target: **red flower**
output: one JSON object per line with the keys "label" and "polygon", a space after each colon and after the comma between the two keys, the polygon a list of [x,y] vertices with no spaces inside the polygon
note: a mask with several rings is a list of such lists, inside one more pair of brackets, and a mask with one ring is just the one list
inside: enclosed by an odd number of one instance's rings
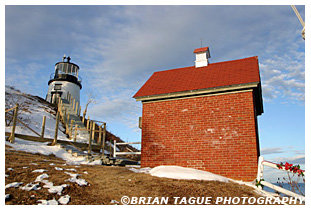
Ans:
{"label": "red flower", "polygon": [[292,166],[294,165],[292,164],[288,164],[290,163],[286,162],[285,165],[281,162],[280,164],[276,164],[276,165],[278,168],[279,169],[289,170],[290,171],[294,173],[298,173],[298,176],[302,175],[303,177],[304,175],[303,170],[301,170],[299,165]]}
{"label": "red flower", "polygon": [[[293,164],[289,164],[287,161],[285,164],[285,170],[286,170],[292,169],[290,168],[294,165]],[[293,170],[291,170],[291,171],[292,171]]]}
{"label": "red flower", "polygon": [[283,169],[283,163],[281,162],[280,164],[276,164],[278,168],[279,169]]}

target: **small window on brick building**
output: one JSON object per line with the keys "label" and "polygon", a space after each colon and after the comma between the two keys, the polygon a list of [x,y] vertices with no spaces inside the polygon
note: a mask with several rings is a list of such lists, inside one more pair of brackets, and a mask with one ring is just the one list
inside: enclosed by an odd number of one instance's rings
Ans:
{"label": "small window on brick building", "polygon": [[54,89],[55,90],[61,90],[62,85],[60,84],[55,84]]}

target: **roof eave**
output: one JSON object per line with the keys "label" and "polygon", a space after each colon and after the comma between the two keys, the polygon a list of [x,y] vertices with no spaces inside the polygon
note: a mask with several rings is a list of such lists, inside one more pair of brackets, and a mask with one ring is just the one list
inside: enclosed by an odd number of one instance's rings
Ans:
{"label": "roof eave", "polygon": [[195,95],[210,94],[217,92],[224,92],[236,90],[247,89],[252,88],[256,88],[260,82],[253,82],[251,83],[247,83],[234,85],[217,87],[204,89],[193,90],[178,92],[169,93],[153,95],[144,96],[138,97],[133,97],[137,100],[135,101],[140,101],[145,102],[143,101],[161,100],[165,100],[169,98],[175,98],[191,96]]}

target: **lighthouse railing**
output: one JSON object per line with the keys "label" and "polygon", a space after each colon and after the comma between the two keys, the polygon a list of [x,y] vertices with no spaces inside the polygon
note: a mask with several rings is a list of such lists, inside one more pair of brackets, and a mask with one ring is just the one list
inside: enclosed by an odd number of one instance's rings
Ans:
{"label": "lighthouse railing", "polygon": [[73,74],[68,73],[68,74],[61,73],[57,74],[53,73],[50,76],[50,80],[57,79],[65,79],[70,81],[82,83],[82,78],[80,76]]}

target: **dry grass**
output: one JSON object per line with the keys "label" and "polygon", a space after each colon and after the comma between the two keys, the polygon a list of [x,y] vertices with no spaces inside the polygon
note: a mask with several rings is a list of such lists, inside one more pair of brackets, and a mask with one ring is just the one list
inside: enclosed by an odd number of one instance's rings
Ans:
{"label": "dry grass", "polygon": [[[213,197],[211,204],[215,204],[215,197],[260,197],[255,193],[253,188],[231,182],[227,183],[212,181],[186,180],[180,180],[154,177],[147,174],[139,173],[134,173],[123,167],[96,166],[82,165],[77,167],[72,165],[64,165],[66,162],[54,156],[46,156],[15,151],[6,146],[5,171],[9,176],[5,178],[5,184],[16,182],[24,182],[23,187],[28,183],[33,182],[40,173],[32,173],[36,169],[44,169],[49,176],[48,180],[54,183],[54,186],[64,184],[70,184],[63,190],[62,195],[70,195],[71,197],[69,204],[76,205],[93,204],[113,204],[112,200],[120,201],[123,195],[131,197],[170,197],[169,201],[170,205],[174,201],[173,197]],[[60,195],[49,193],[46,188],[36,191],[27,191],[16,188],[7,188],[4,194],[11,194],[11,198],[6,203],[7,205],[18,204],[38,204],[36,200],[45,199],[43,200],[59,199]],[[90,185],[82,187],[74,183],[64,181],[71,177],[63,171],[54,170],[56,166],[65,169],[75,169],[78,171],[69,173],[78,173],[82,179],[85,179]],[[39,185],[43,188],[43,182]],[[13,171],[7,170],[12,167]],[[49,165],[52,163],[56,165]]]}

